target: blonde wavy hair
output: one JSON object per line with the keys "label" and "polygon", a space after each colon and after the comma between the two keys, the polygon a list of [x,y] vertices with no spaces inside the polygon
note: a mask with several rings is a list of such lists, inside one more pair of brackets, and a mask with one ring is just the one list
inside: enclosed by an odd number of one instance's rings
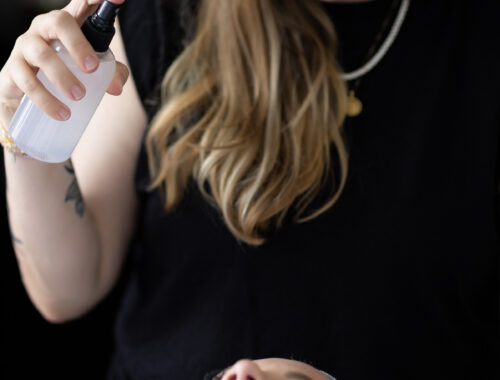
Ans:
{"label": "blonde wavy hair", "polygon": [[[346,108],[346,90],[335,55],[337,47],[336,33],[328,16],[318,0],[201,0],[197,12],[198,19],[192,40],[169,68],[162,83],[162,105],[153,120],[146,137],[146,145],[151,176],[150,190],[159,188],[163,189],[165,210],[172,210],[179,204],[191,179],[195,180],[202,194],[220,210],[229,229],[238,239],[252,245],[263,244],[268,229],[280,227],[288,215],[296,222],[303,222],[314,218],[328,209],[337,201],[344,187],[348,169],[348,154],[344,140],[342,126]],[[329,197],[311,210],[314,201],[326,184],[331,184]],[[336,149],[340,173],[334,173],[331,157],[332,143]]]}

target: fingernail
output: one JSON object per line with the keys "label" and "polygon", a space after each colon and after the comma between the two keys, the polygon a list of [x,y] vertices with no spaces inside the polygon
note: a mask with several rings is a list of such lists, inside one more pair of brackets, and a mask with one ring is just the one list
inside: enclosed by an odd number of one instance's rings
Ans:
{"label": "fingernail", "polygon": [[97,59],[96,58],[92,56],[89,56],[85,58],[84,63],[86,70],[90,71],[96,68],[98,63]]}
{"label": "fingernail", "polygon": [[64,120],[68,120],[70,117],[70,112],[64,108],[61,108],[58,113],[60,117]]}
{"label": "fingernail", "polygon": [[83,98],[85,94],[84,90],[81,87],[77,85],[76,85],[72,87],[71,91],[72,95],[75,100],[79,100]]}

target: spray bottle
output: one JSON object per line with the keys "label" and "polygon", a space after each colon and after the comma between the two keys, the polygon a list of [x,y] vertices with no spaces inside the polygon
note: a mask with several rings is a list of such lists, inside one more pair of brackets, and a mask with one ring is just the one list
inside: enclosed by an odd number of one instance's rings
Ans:
{"label": "spray bottle", "polygon": [[71,117],[65,121],[57,121],[46,114],[39,108],[25,95],[12,119],[9,128],[9,133],[16,146],[30,156],[44,162],[55,163],[66,161],[70,157],[103,97],[114,75],[116,68],[115,58],[109,47],[115,33],[114,22],[120,6],[107,1],[100,5],[96,12],[86,20],[82,27],[82,31],[96,52],[99,60],[99,66],[97,70],[90,74],[85,73],[76,65],[63,45],[58,41],[54,41],[51,45],[73,74],[79,79],[86,89],[86,96],[77,102],[65,96],[59,89],[52,84],[40,69],[37,75],[38,79],[51,93],[71,109]]}

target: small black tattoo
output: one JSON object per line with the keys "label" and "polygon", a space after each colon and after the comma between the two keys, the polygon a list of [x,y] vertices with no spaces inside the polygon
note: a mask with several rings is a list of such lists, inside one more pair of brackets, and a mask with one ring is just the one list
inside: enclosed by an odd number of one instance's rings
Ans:
{"label": "small black tattoo", "polygon": [[64,166],[67,172],[74,176],[74,178],[67,190],[65,198],[65,202],[75,201],[75,211],[79,217],[83,217],[85,209],[85,207],[82,196],[71,160],[69,160],[67,165]]}
{"label": "small black tattoo", "polygon": [[22,241],[14,235],[12,231],[10,233],[12,241],[17,244],[22,244]]}

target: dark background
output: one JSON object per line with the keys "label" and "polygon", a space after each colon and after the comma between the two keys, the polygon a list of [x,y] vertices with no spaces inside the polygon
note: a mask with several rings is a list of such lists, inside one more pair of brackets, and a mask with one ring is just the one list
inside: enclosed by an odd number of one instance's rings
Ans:
{"label": "dark background", "polygon": [[[0,256],[2,305],[1,310],[1,332],[0,341],[2,353],[0,361],[0,379],[24,379],[37,378],[60,379],[104,379],[111,352],[113,318],[118,296],[113,294],[92,312],[83,318],[69,323],[55,325],[46,321],[33,306],[23,286],[11,242],[7,220],[3,152],[0,152]],[[2,20],[0,24],[0,67],[2,67],[9,56],[16,38],[27,30],[34,16],[65,5],[69,1],[59,0],[0,0],[0,13]]]}

